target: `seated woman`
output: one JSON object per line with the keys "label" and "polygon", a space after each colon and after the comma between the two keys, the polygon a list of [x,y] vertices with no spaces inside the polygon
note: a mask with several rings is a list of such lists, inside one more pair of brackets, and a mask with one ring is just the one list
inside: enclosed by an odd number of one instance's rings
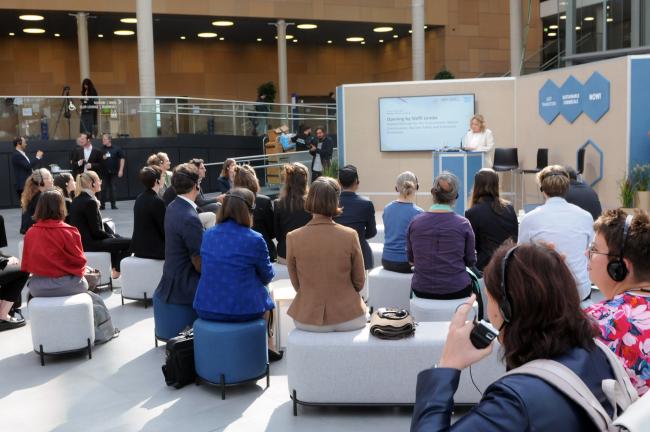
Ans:
{"label": "seated woman", "polygon": [[53,188],[53,179],[51,174],[46,168],[39,168],[32,173],[27,179],[21,197],[21,204],[22,214],[20,232],[21,234],[25,234],[30,227],[34,224],[34,214],[41,192]]}
{"label": "seated woman", "polygon": [[650,262],[647,258],[650,254],[650,218],[647,212],[639,211],[633,216],[628,216],[621,209],[605,211],[596,221],[594,226],[595,238],[588,250],[590,279],[599,289],[606,299],[586,308],[586,313],[598,321],[599,329],[599,337],[620,359],[640,396],[646,393],[650,384],[650,313]]}
{"label": "seated woman", "polygon": [[118,278],[120,274],[120,261],[129,255],[131,239],[122,237],[116,234],[107,233],[104,229],[98,203],[95,194],[101,190],[101,181],[98,175],[93,171],[88,171],[77,175],[77,185],[76,196],[71,204],[70,215],[71,224],[77,228],[81,236],[84,251],[97,252],[109,252],[111,256],[111,262],[113,270],[112,278]]}
{"label": "seated woman", "polygon": [[[614,378],[606,353],[598,348],[594,343],[595,330],[593,323],[580,309],[575,280],[560,254],[545,245],[528,243],[512,248],[509,242],[497,250],[485,271],[488,319],[499,332],[498,336],[507,370],[511,370],[537,359],[553,360],[568,368],[579,377],[611,416],[612,409],[602,389],[602,380]],[[478,350],[469,342],[473,324],[468,318],[474,298],[473,294],[467,303],[461,306],[452,319],[444,348],[436,367],[419,373],[411,431],[578,431],[595,430],[595,426],[585,410],[567,398],[563,393],[541,378],[520,374],[507,375],[497,380],[486,389],[479,404],[451,426],[454,393],[458,386],[461,371],[489,355],[494,345]]]}
{"label": "seated woman", "polygon": [[[20,270],[20,264],[17,258],[5,254],[0,249],[0,331],[8,330],[24,326],[26,323],[19,310],[21,303],[21,292],[30,274]],[[0,248],[7,247],[7,243],[6,232],[4,223],[4,219],[0,214]]]}
{"label": "seated woman", "polygon": [[513,206],[499,197],[499,179],[497,173],[490,168],[485,168],[478,171],[475,176],[470,206],[465,212],[465,216],[470,222],[474,233],[477,256],[477,262],[476,266],[480,271],[487,265],[494,251],[508,238],[517,243],[518,229],[518,220]]}
{"label": "seated woman", "polygon": [[384,209],[382,217],[385,233],[385,237],[382,258],[382,265],[386,270],[404,273],[412,273],[412,269],[406,253],[406,237],[408,226],[415,216],[416,216],[424,211],[414,203],[418,186],[418,182],[416,177],[411,171],[407,171],[400,174],[397,178],[395,188],[399,195],[398,199],[388,204]]}
{"label": "seated woman", "polygon": [[166,207],[158,192],[163,184],[163,170],[157,166],[145,166],[140,171],[139,178],[145,189],[135,200],[133,212],[134,216],[133,234],[131,241],[131,251],[136,257],[160,260],[165,260],[165,241],[164,222]]}
{"label": "seated woman", "polygon": [[218,176],[217,183],[218,191],[221,193],[225,193],[229,191],[233,186],[234,179],[235,173],[235,168],[237,164],[235,160],[230,158],[225,160],[219,178]]}
{"label": "seated woman", "polygon": [[407,254],[410,262],[414,263],[414,271],[411,286],[416,297],[443,300],[466,298],[472,293],[471,279],[465,268],[474,266],[476,262],[476,254],[474,248],[474,235],[469,221],[463,217],[454,213],[452,209],[458,197],[459,184],[456,176],[448,172],[443,172],[435,180],[431,191],[434,203],[429,211],[416,216],[409,226],[407,236]]}
{"label": "seated woman", "polygon": [[[267,287],[275,275],[270,262],[266,243],[261,234],[251,229],[255,204],[255,195],[250,190],[242,188],[233,188],[225,196],[217,217],[217,224],[204,234],[201,246],[201,256],[202,270],[195,296],[193,306],[200,318],[208,320],[235,322],[252,321],[263,317],[267,318],[274,305]],[[269,336],[269,357],[275,361],[279,355],[273,348],[273,340]]]}
{"label": "seated woman", "polygon": [[235,167],[235,175],[233,185],[238,188],[246,188],[255,194],[255,203],[253,215],[253,222],[252,229],[262,235],[266,243],[271,261],[275,261],[277,255],[275,245],[273,241],[274,236],[274,218],[273,203],[269,197],[258,193],[260,188],[258,180],[254,169],[249,165],[241,165]]}
{"label": "seated woman", "polygon": [[279,199],[275,202],[274,215],[274,230],[277,242],[277,259],[279,264],[286,264],[286,235],[290,232],[305,225],[312,219],[312,215],[304,209],[305,199],[307,195],[309,175],[306,167],[300,163],[292,163],[284,165],[283,170],[283,187],[280,193]]}
{"label": "seated woman", "polygon": [[76,183],[72,175],[68,173],[62,173],[57,175],[54,179],[54,186],[60,189],[64,197],[67,214],[65,222],[69,224],[69,218],[70,208],[76,187]]}
{"label": "seated woman", "polygon": [[100,296],[88,291],[88,284],[84,277],[86,263],[80,235],[77,229],[63,222],[66,215],[64,200],[62,194],[57,190],[52,189],[42,193],[37,206],[35,215],[37,223],[25,234],[22,265],[22,271],[32,274],[28,284],[32,297],[56,297],[87,293],[92,297],[93,305],[96,343],[106,342],[119,334],[119,330],[114,329],[108,310]]}
{"label": "seated woman", "polygon": [[313,215],[312,220],[306,225],[287,234],[287,263],[289,275],[293,286],[297,293],[287,313],[294,319],[296,328],[307,331],[320,332],[349,331],[363,328],[367,322],[366,308],[360,294],[365,282],[364,262],[357,233],[354,229],[334,223],[333,218],[342,212],[338,206],[340,193],[339,183],[331,177],[319,177],[311,186],[304,208]]}

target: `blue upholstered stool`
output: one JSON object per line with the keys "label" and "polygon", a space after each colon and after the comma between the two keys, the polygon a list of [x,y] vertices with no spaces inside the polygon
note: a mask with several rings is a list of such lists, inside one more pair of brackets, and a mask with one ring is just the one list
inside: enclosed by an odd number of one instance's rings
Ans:
{"label": "blue upholstered stool", "polygon": [[225,386],[257,381],[266,375],[268,388],[269,376],[267,337],[267,327],[264,318],[246,322],[221,322],[198,319],[194,322],[194,349],[195,367],[197,375],[200,379],[209,383],[221,386],[222,394],[222,399],[225,399]]}
{"label": "blue upholstered stool", "polygon": [[178,335],[178,333],[187,327],[191,327],[197,316],[191,305],[185,305],[166,303],[154,294],[153,301],[154,310],[155,340],[156,346],[158,346],[158,340],[166,341]]}

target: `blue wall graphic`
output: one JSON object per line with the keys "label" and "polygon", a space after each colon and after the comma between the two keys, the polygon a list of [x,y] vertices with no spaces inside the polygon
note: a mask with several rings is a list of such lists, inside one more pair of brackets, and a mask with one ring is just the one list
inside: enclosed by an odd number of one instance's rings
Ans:
{"label": "blue wall graphic", "polygon": [[569,76],[562,86],[558,88],[552,80],[547,80],[539,91],[539,114],[547,124],[551,124],[559,114],[572,124],[583,112],[596,123],[608,112],[610,103],[610,82],[599,73],[595,71],[583,86],[575,77]]}
{"label": "blue wall graphic", "polygon": [[546,82],[539,91],[539,114],[545,121],[548,124],[552,123],[559,114],[560,110],[559,106],[560,100],[560,91],[556,84],[551,80],[547,80]]}

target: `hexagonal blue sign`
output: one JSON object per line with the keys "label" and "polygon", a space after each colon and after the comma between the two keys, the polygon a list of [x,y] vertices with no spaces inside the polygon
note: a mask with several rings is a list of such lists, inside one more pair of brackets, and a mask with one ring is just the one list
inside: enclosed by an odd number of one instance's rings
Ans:
{"label": "hexagonal blue sign", "polygon": [[594,72],[583,86],[582,103],[584,113],[591,118],[593,122],[598,122],[603,115],[608,112],[610,105],[610,82],[598,72]]}
{"label": "hexagonal blue sign", "polygon": [[582,85],[575,77],[570,76],[565,82],[560,89],[560,113],[565,119],[571,123],[573,123],[582,112]]}
{"label": "hexagonal blue sign", "polygon": [[544,120],[548,124],[552,123],[559,114],[560,112],[560,91],[556,84],[551,80],[547,80],[546,82],[539,91],[539,114]]}

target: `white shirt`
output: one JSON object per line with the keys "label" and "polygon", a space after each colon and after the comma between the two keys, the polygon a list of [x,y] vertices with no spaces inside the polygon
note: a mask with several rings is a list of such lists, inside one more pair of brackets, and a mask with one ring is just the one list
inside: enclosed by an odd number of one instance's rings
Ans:
{"label": "white shirt", "polygon": [[584,299],[591,293],[591,285],[588,273],[588,259],[585,252],[589,244],[594,238],[593,221],[591,214],[559,197],[548,198],[545,204],[534,209],[522,218],[519,227],[518,244],[533,241],[541,241],[552,243],[558,252],[564,255],[566,264],[572,272],[577,284],[580,300]]}
{"label": "white shirt", "polygon": [[[313,164],[312,171],[321,172],[323,171],[323,167],[320,153],[316,153],[315,156]],[[318,142],[317,147],[319,150],[322,149],[322,142]]]}
{"label": "white shirt", "polygon": [[198,213],[197,207],[198,207],[194,201],[192,201],[186,197],[182,195],[176,195],[180,198],[184,200],[190,204]]}
{"label": "white shirt", "polygon": [[482,132],[474,133],[473,131],[469,130],[464,137],[462,143],[463,148],[473,151],[485,152],[485,167],[492,167],[493,153],[494,153],[493,149],[495,144],[494,138],[490,129],[486,129]]}
{"label": "white shirt", "polygon": [[92,145],[88,146],[83,148],[84,154],[84,172],[86,172],[87,171],[86,164],[89,159],[90,155],[92,151]]}

